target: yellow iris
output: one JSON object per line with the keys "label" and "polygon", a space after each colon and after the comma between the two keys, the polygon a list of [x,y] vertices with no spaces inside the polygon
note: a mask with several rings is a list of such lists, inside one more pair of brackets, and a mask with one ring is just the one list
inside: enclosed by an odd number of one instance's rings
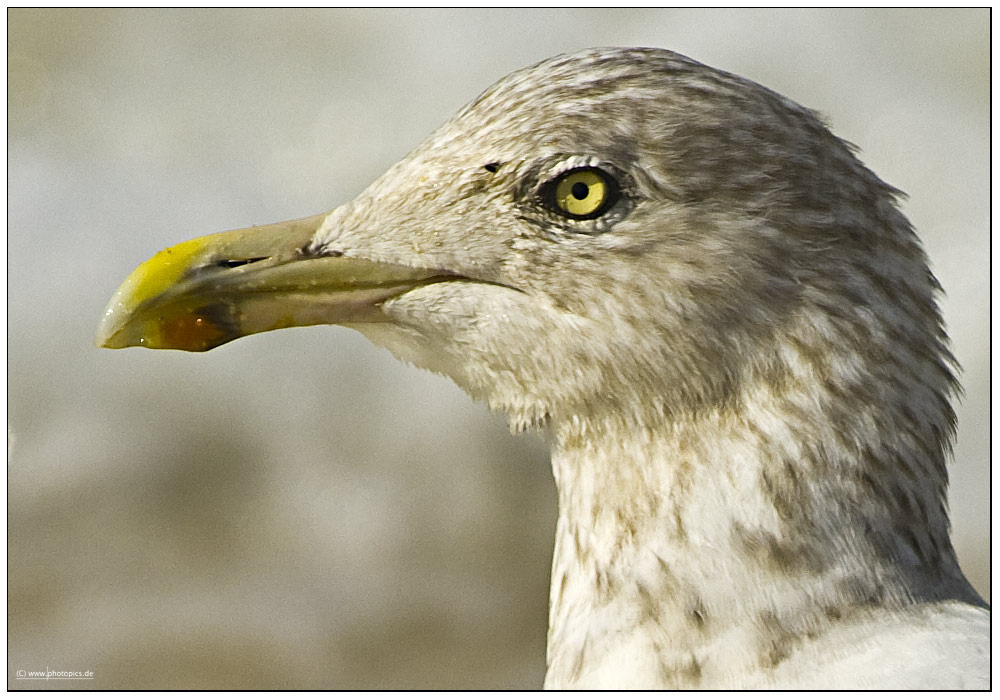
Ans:
{"label": "yellow iris", "polygon": [[609,188],[605,178],[600,172],[592,169],[584,169],[567,173],[556,183],[555,202],[560,209],[573,216],[587,216],[595,213],[604,205],[609,193]]}

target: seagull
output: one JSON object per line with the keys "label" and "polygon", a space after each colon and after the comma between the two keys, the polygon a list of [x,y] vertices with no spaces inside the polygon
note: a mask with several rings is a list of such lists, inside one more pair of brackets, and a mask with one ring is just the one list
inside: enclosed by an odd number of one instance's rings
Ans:
{"label": "seagull", "polygon": [[913,228],[897,206],[901,193],[877,178],[815,113],[757,84],[663,49],[598,48],[555,57],[509,75],[482,93],[351,202],[317,216],[201,237],[163,250],[135,270],[114,294],[99,327],[97,345],[206,351],[246,335],[293,326],[336,324],[353,328],[406,362],[447,376],[476,399],[507,415],[513,431],[539,430],[550,445],[558,498],[547,651],[546,688],[989,688],[990,611],[960,570],[949,536],[946,463],[955,431],[956,368],[936,301],[940,289]]}

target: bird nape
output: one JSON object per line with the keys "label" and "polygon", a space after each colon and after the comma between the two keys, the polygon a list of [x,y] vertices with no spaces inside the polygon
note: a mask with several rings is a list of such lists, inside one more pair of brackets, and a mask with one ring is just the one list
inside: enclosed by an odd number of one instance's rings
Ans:
{"label": "bird nape", "polygon": [[599,48],[550,59],[504,78],[473,101],[349,204],[307,219],[206,236],[166,249],[139,267],[116,292],[99,327],[98,344],[205,351],[248,334],[298,325],[339,324],[354,328],[408,362],[448,376],[472,396],[507,414],[514,429],[543,428],[550,442],[559,509],[551,584],[547,688],[954,688],[989,686],[989,610],[961,573],[949,537],[945,466],[956,424],[950,401],[957,384],[935,297],[939,290],[913,229],[896,205],[897,191],[880,180],[812,112],[761,86],[662,49]]}

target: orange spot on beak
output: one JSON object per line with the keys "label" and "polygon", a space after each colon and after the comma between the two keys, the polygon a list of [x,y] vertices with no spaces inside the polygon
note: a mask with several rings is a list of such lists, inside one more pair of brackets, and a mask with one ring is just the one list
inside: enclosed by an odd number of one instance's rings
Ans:
{"label": "orange spot on beak", "polygon": [[185,313],[175,316],[161,319],[159,326],[160,339],[165,346],[173,348],[190,351],[204,351],[215,347],[221,343],[226,333],[208,319],[195,314]]}

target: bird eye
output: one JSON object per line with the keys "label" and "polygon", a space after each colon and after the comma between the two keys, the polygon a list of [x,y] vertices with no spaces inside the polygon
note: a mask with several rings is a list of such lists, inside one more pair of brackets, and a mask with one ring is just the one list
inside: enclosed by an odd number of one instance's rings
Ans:
{"label": "bird eye", "polygon": [[550,200],[558,212],[578,219],[593,219],[605,213],[616,201],[618,194],[618,187],[614,180],[604,171],[594,168],[581,168],[566,172],[557,177],[549,186]]}

